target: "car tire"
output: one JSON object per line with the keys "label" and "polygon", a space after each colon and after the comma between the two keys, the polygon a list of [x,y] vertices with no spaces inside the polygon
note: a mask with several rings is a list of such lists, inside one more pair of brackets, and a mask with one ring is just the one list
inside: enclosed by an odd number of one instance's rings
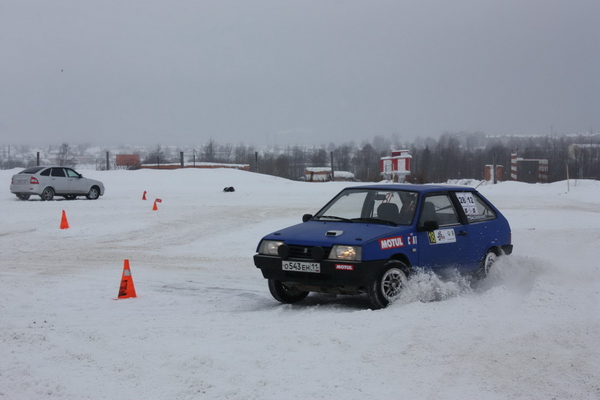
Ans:
{"label": "car tire", "polygon": [[372,309],[381,309],[386,307],[398,297],[403,287],[405,287],[407,283],[407,277],[405,272],[407,269],[405,264],[399,261],[390,261],[384,266],[383,271],[379,277],[367,287],[367,293]]}
{"label": "car tire", "polygon": [[28,194],[17,194],[16,196],[21,200],[28,200],[30,197],[30,195]]}
{"label": "car tire", "polygon": [[477,278],[482,279],[486,278],[491,268],[498,258],[498,254],[494,249],[490,249],[485,255],[483,259],[481,260],[479,268],[477,271]]}
{"label": "car tire", "polygon": [[94,200],[98,199],[100,195],[100,192],[97,186],[93,186],[89,191],[87,195],[86,194],[87,199]]}
{"label": "car tire", "polygon": [[44,201],[49,201],[53,200],[54,196],[54,191],[52,188],[48,187],[44,189],[40,195],[41,200]]}
{"label": "car tire", "polygon": [[309,292],[307,291],[303,291],[293,288],[287,286],[283,283],[277,280],[269,279],[268,282],[269,290],[272,296],[277,300],[282,303],[289,304],[298,302],[304,299],[308,296]]}

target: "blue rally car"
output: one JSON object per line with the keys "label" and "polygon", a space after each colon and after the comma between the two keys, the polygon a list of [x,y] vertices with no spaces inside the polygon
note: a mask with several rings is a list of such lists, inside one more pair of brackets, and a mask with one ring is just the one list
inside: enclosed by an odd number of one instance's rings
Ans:
{"label": "blue rally car", "polygon": [[283,303],[293,303],[303,300],[311,291],[338,294],[367,294],[373,309],[384,308],[398,296],[412,271],[418,268],[441,273],[449,268],[483,277],[498,256],[512,253],[511,233],[508,221],[493,205],[473,188],[464,186],[390,184],[349,187],[343,190],[314,215],[303,215],[303,223],[279,230],[264,237],[259,244],[253,261],[268,281],[269,290],[275,299]]}

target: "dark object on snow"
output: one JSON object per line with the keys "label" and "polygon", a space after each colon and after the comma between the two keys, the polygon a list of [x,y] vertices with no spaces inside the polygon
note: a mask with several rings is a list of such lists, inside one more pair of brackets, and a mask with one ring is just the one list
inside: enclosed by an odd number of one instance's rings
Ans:
{"label": "dark object on snow", "polygon": [[233,192],[235,191],[234,187],[225,187],[223,190],[223,192]]}

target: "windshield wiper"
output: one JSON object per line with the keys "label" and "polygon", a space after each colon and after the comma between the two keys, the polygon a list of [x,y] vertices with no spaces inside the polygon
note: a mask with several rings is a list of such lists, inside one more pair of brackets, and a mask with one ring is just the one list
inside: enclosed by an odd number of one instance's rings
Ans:
{"label": "windshield wiper", "polygon": [[395,223],[395,222],[378,218],[355,218],[351,220],[354,222],[367,222],[383,224],[394,226],[395,226],[399,225]]}
{"label": "windshield wiper", "polygon": [[347,218],[336,216],[326,215],[322,215],[317,217],[319,220],[322,219],[332,219],[347,222],[351,223],[354,221],[352,220]]}

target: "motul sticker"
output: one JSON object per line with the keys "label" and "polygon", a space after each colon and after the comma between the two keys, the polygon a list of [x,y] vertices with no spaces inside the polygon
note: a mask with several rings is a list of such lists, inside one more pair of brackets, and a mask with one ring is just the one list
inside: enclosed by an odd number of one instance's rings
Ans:
{"label": "motul sticker", "polygon": [[380,246],[382,250],[385,250],[395,248],[403,247],[404,243],[403,238],[401,236],[397,237],[384,239],[379,240]]}
{"label": "motul sticker", "polygon": [[429,240],[430,244],[439,244],[452,243],[456,242],[456,238],[455,234],[454,229],[444,229],[442,230],[436,230],[428,233]]}
{"label": "motul sticker", "polygon": [[335,267],[336,270],[343,270],[350,271],[354,271],[354,265],[338,264],[336,264]]}

